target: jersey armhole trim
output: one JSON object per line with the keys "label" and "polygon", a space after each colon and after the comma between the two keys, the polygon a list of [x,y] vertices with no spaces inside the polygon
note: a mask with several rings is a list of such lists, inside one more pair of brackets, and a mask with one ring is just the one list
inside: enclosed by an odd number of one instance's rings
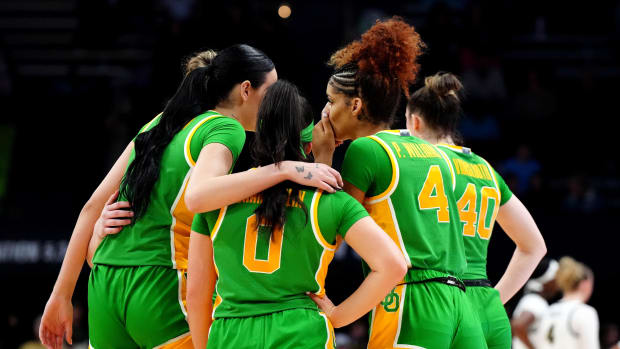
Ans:
{"label": "jersey armhole trim", "polygon": [[316,190],[313,196],[311,203],[311,223],[313,232],[316,239],[319,244],[326,249],[330,251],[335,251],[337,245],[333,244],[330,244],[324,237],[321,232],[318,221],[318,207],[320,198],[322,195],[322,190]]}
{"label": "jersey armhole trim", "polygon": [[146,131],[150,127],[152,123],[160,117],[163,113],[158,113],[153,119],[140,129],[139,133],[142,133]]}
{"label": "jersey armhole trim", "polygon": [[186,138],[184,148],[184,152],[185,158],[189,166],[191,167],[195,166],[195,161],[192,156],[190,147],[191,145],[191,141],[198,128],[208,121],[212,119],[220,117],[225,117],[220,114],[215,114],[206,117],[197,123],[191,130]]}
{"label": "jersey armhole trim", "polygon": [[[372,204],[379,202],[389,197],[394,191],[397,186],[399,179],[399,169],[397,161],[395,156],[392,151],[386,143],[381,139],[375,135],[367,137],[379,143],[386,152],[390,160],[392,168],[392,176],[391,181],[387,189],[383,192],[379,194],[365,199],[365,203]],[[390,133],[390,131],[381,131],[384,132]]]}
{"label": "jersey armhole trim", "polygon": [[227,210],[228,206],[224,206],[226,207],[221,208],[217,219],[211,234],[211,240],[214,241],[220,229],[225,215]]}
{"label": "jersey armhole trim", "polygon": [[498,204],[498,208],[500,204],[501,206],[502,199],[501,195],[502,195],[501,191],[499,187],[498,182],[495,175],[495,172],[491,166],[485,158],[480,157],[485,163],[490,172],[490,174],[492,178],[496,189],[497,189],[499,201]]}

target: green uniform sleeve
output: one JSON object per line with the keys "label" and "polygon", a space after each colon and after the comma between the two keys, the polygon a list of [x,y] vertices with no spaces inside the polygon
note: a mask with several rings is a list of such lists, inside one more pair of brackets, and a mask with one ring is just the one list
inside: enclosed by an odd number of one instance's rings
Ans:
{"label": "green uniform sleeve", "polygon": [[340,223],[338,224],[337,235],[344,237],[351,227],[354,224],[363,218],[369,216],[367,211],[359,202],[349,195],[343,192],[344,199],[339,200],[341,204],[334,213],[340,213]]}
{"label": "green uniform sleeve", "polygon": [[318,223],[322,234],[326,241],[332,244],[336,243],[338,234],[344,238],[351,226],[364,217],[368,216],[366,209],[356,200],[348,194],[342,191],[331,194],[323,192],[318,204]]}
{"label": "green uniform sleeve", "polygon": [[219,143],[225,146],[231,151],[233,159],[233,167],[236,162],[243,148],[245,141],[245,132],[240,123],[230,117],[217,117],[200,126],[192,138],[191,143],[191,150],[193,159],[198,159],[201,150],[207,145],[213,143]]}
{"label": "green uniform sleeve", "polygon": [[197,214],[194,216],[192,224],[192,231],[205,235],[209,236],[211,235],[211,231],[215,224],[219,215],[220,211],[219,209],[213,211]]}
{"label": "green uniform sleeve", "polygon": [[392,173],[391,164],[387,154],[380,144],[368,137],[362,137],[352,142],[349,147],[345,155],[342,167],[341,174],[344,180],[350,183],[367,194],[367,196],[374,196],[384,191],[390,184]]}
{"label": "green uniform sleeve", "polygon": [[493,169],[497,182],[500,192],[501,198],[500,202],[500,206],[505,204],[513,195],[512,191],[510,189],[501,176]]}

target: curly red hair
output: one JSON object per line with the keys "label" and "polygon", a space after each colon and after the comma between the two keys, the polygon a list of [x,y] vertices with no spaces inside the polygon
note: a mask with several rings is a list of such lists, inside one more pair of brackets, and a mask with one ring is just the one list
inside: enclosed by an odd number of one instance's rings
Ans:
{"label": "curly red hair", "polygon": [[419,35],[412,26],[407,24],[399,17],[394,17],[386,21],[378,20],[367,32],[362,35],[361,40],[355,41],[334,53],[330,58],[329,65],[337,69],[352,63],[356,64],[361,75],[373,79],[389,89],[395,83],[399,84],[400,89],[408,98],[409,94],[409,87],[415,80],[420,67],[416,60],[422,53],[425,46]]}

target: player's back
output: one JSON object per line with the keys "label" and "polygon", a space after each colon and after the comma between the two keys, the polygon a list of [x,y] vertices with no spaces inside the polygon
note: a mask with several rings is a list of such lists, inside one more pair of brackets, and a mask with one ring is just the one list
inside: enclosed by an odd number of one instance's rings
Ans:
{"label": "player's back", "polygon": [[368,215],[363,207],[349,195],[343,192],[327,194],[319,190],[303,189],[298,194],[305,207],[290,200],[286,210],[286,221],[282,229],[271,230],[264,226],[257,226],[257,217],[254,212],[261,203],[261,196],[255,196],[217,211],[198,215],[194,221],[193,230],[203,234],[206,229],[213,239],[214,260],[218,278],[216,286],[217,295],[214,313],[215,318],[253,316],[297,308],[317,309],[316,305],[304,292],[324,293],[324,284],[328,266],[333,258],[337,243],[354,222]]}
{"label": "player's back", "polygon": [[[411,136],[407,130],[401,131],[382,131],[373,136],[358,139],[352,144],[353,156],[356,151],[355,147],[366,148],[366,153],[376,153],[379,172],[383,168],[391,168],[391,172],[384,175],[375,173],[375,184],[368,190],[364,205],[378,225],[391,236],[406,257],[412,269],[434,270],[461,277],[465,269],[465,260],[463,244],[459,229],[459,216],[455,205],[453,171],[446,156],[435,146],[419,138]],[[353,178],[349,175],[342,175],[346,178]]]}
{"label": "player's back", "polygon": [[596,310],[590,306],[577,300],[562,300],[550,306],[547,315],[542,321],[539,341],[541,344],[542,349],[599,349],[598,333],[599,331],[598,316]]}
{"label": "player's back", "polygon": [[[234,164],[245,141],[245,133],[242,126],[235,120],[213,111],[208,111],[194,118],[174,136],[162,154],[159,176],[149,195],[149,204],[142,216],[130,225],[123,227],[121,233],[107,236],[98,248],[93,259],[93,263],[120,266],[155,265],[169,267],[176,269],[187,269],[187,255],[191,226],[194,215],[185,206],[184,195],[190,173],[203,147],[209,142],[215,142],[226,145],[232,152]],[[140,133],[151,130],[159,121],[160,115],[142,128]],[[135,150],[130,154],[129,165],[134,161]],[[118,201],[127,201],[126,197],[121,194]]]}
{"label": "player's back", "polygon": [[512,195],[510,191],[503,180],[485,159],[473,153],[469,148],[442,144],[437,146],[443,150],[449,158],[455,171],[456,183],[454,190],[462,226],[462,232],[467,262],[467,269],[463,277],[465,279],[487,279],[486,269],[488,248],[494,225],[500,206],[506,202]]}

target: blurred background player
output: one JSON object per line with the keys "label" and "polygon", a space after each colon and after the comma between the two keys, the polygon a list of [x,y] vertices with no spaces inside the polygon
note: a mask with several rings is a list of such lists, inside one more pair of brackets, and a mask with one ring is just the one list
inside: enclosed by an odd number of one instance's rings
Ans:
{"label": "blurred background player", "polygon": [[409,270],[403,281],[371,312],[369,348],[409,346],[432,348],[485,348],[486,344],[479,324],[465,296],[465,287],[461,280],[466,264],[460,221],[453,190],[454,178],[449,162],[435,146],[406,132],[390,131],[401,96],[409,94],[408,90],[418,71],[416,60],[424,45],[415,29],[397,18],[374,24],[360,39],[333,54],[329,64],[336,69],[327,86],[328,104],[324,111],[329,114],[321,122],[315,135],[330,140],[323,143],[332,145],[331,153],[317,155],[317,159],[325,159],[330,164],[334,143],[354,138],[345,155],[342,171],[346,191],[363,204],[376,222],[397,244],[408,263]]}
{"label": "blurred background player", "polygon": [[541,342],[540,327],[542,319],[546,316],[549,308],[549,301],[553,299],[558,292],[558,288],[555,278],[560,264],[556,260],[544,258],[535,269],[530,280],[526,284],[524,294],[517,304],[511,320],[511,325],[513,336],[513,349],[538,349],[542,344]]}
{"label": "blurred background player", "polygon": [[[466,295],[478,315],[489,349],[510,348],[512,340],[509,320],[503,305],[523,286],[546,252],[545,243],[531,215],[518,198],[514,196],[502,178],[486,160],[475,154],[468,148],[455,145],[459,140],[457,128],[462,112],[461,105],[462,85],[457,77],[449,73],[438,73],[425,79],[425,86],[416,91],[409,100],[406,111],[407,129],[414,135],[439,146],[450,159],[456,176],[455,195],[462,225],[462,231],[467,261],[467,269],[463,277],[467,290]],[[494,289],[487,277],[487,254],[491,236],[496,218],[503,229],[516,245],[514,255],[503,276]]]}
{"label": "blurred background player", "polygon": [[[365,314],[387,294],[406,273],[406,264],[395,244],[374,222],[360,204],[343,191],[331,194],[285,182],[247,199],[218,210],[195,216],[190,241],[188,295],[188,318],[196,348],[204,348],[208,341],[208,348],[334,348],[333,326],[342,328]],[[304,129],[311,131],[313,124],[313,115],[310,105],[299,93],[295,86],[285,81],[278,81],[268,89],[259,111],[259,123],[253,153],[257,167],[288,160],[305,161],[311,139],[300,136]],[[338,306],[325,309],[324,315],[308,296],[308,291],[322,297],[328,267],[338,243],[344,239],[371,266],[372,271],[356,292]],[[210,329],[212,293],[216,280],[217,297],[213,314],[215,319]],[[318,165],[308,162],[298,167],[308,170],[308,176],[312,176]]]}
{"label": "blurred background player", "polygon": [[540,332],[542,345],[536,348],[547,349],[599,349],[599,321],[597,311],[587,303],[593,293],[594,277],[592,270],[582,263],[576,261],[570,257],[562,257],[559,262],[559,268],[555,277],[557,285],[562,290],[563,298],[550,306],[546,316],[542,320]]}

